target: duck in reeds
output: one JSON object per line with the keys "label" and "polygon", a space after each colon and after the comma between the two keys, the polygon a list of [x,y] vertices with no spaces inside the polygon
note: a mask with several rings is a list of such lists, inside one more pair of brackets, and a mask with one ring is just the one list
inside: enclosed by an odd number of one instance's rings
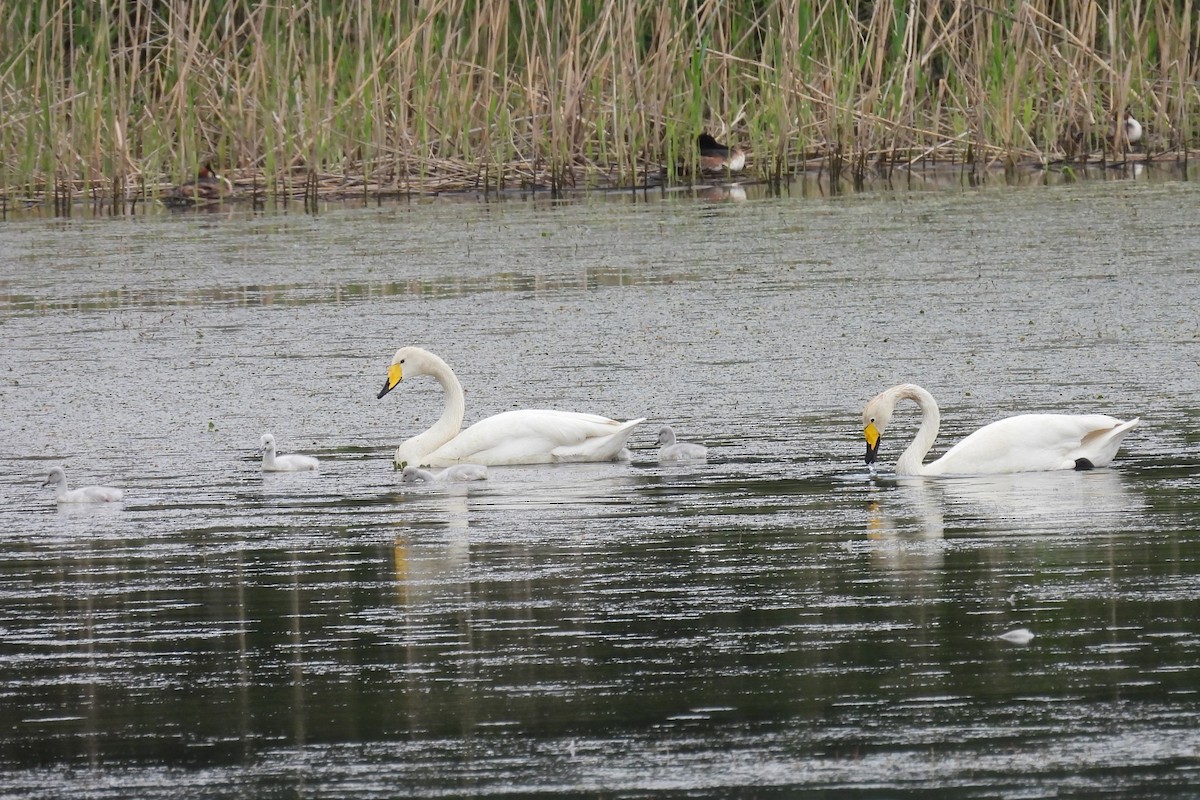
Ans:
{"label": "duck in reeds", "polygon": [[700,153],[700,165],[702,170],[712,172],[738,172],[742,170],[745,164],[745,154],[740,148],[727,146],[719,143],[709,133],[701,133],[698,138],[698,145]]}
{"label": "duck in reeds", "polygon": [[210,164],[206,163],[200,169],[196,178],[171,189],[162,197],[162,202],[169,206],[188,206],[208,204],[219,202],[232,193],[232,185],[230,181],[213,170]]}
{"label": "duck in reeds", "polygon": [[1140,141],[1143,135],[1143,128],[1140,122],[1127,110],[1124,114],[1123,127],[1124,125],[1124,137],[1127,144],[1132,145]]}

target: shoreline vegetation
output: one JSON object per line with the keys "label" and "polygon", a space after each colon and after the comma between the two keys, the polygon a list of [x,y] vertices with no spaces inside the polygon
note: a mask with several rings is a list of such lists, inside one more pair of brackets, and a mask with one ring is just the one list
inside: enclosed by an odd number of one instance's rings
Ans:
{"label": "shoreline vegetation", "polygon": [[[370,198],[472,191],[634,189],[686,183],[699,173],[697,137],[704,131],[747,152],[744,180],[777,183],[818,170],[836,180],[909,169],[1012,170],[1143,160],[1187,160],[1198,142],[1192,119],[1200,108],[1200,38],[1193,1],[1053,0],[985,4],[949,0],[807,1],[795,0],[535,0],[307,1],[288,3],[212,0],[147,2],[44,0],[4,0],[0,45],[0,201],[6,205],[107,203],[117,206],[157,199],[210,163],[233,184],[232,199]],[[1118,123],[1127,110],[1141,121],[1146,134],[1132,146]]]}

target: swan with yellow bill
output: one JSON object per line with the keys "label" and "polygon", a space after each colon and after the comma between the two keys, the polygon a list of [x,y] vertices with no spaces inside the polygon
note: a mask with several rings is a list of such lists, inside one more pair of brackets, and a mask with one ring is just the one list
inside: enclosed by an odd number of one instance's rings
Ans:
{"label": "swan with yellow bill", "polygon": [[910,476],[971,475],[1096,468],[1106,466],[1113,460],[1124,437],[1139,424],[1139,419],[1125,421],[1103,414],[1022,414],[997,421],[975,431],[933,462],[922,463],[936,438],[940,424],[939,408],[931,393],[914,384],[902,384],[885,390],[867,403],[863,412],[863,428],[867,445],[866,464],[874,465],[881,441],[897,404],[904,399],[914,401],[922,413],[920,425],[913,441],[897,460],[896,475]]}

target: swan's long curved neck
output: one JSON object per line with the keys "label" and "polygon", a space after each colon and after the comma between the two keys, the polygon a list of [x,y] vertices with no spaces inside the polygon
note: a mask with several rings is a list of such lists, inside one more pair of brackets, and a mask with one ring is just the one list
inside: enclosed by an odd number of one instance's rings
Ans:
{"label": "swan's long curved neck", "polygon": [[906,448],[897,461],[896,473],[900,475],[922,475],[926,470],[923,460],[935,442],[940,426],[940,412],[936,402],[931,394],[915,384],[906,384],[897,387],[894,391],[894,402],[906,399],[913,400],[921,410],[922,414],[920,425],[912,443]]}
{"label": "swan's long curved neck", "polygon": [[442,387],[445,397],[445,406],[441,417],[425,434],[437,432],[438,440],[431,450],[450,440],[460,432],[465,415],[465,395],[460,382],[446,363],[435,356],[433,361],[426,367],[427,373],[435,378]]}
{"label": "swan's long curved neck", "polygon": [[396,463],[420,466],[422,459],[456,436],[461,430],[465,414],[465,397],[461,384],[448,365],[438,357],[429,354],[427,362],[410,374],[415,375],[425,374],[434,377],[442,387],[445,398],[445,406],[441,417],[427,430],[401,444],[397,451],[395,459]]}

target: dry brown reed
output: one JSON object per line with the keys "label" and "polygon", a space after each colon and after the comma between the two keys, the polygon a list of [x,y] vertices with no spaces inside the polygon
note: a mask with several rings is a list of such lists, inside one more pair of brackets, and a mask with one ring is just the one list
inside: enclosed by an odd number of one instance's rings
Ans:
{"label": "dry brown reed", "polygon": [[1147,127],[1137,156],[1184,153],[1195,143],[1191,120],[1200,106],[1197,29],[1192,0],[1034,0],[1001,4],[938,0],[855,2],[783,0],[692,0],[681,4],[644,0],[463,0],[261,3],[246,1],[0,0],[0,192],[6,202],[92,199],[119,202],[157,194],[210,160],[234,180],[240,194],[260,197],[373,196],[411,192],[652,186],[695,168],[695,136],[705,129],[750,151],[750,176],[777,181],[806,168],[860,176],[872,171],[951,163],[972,169],[1128,157],[1113,121],[1129,107]]}

